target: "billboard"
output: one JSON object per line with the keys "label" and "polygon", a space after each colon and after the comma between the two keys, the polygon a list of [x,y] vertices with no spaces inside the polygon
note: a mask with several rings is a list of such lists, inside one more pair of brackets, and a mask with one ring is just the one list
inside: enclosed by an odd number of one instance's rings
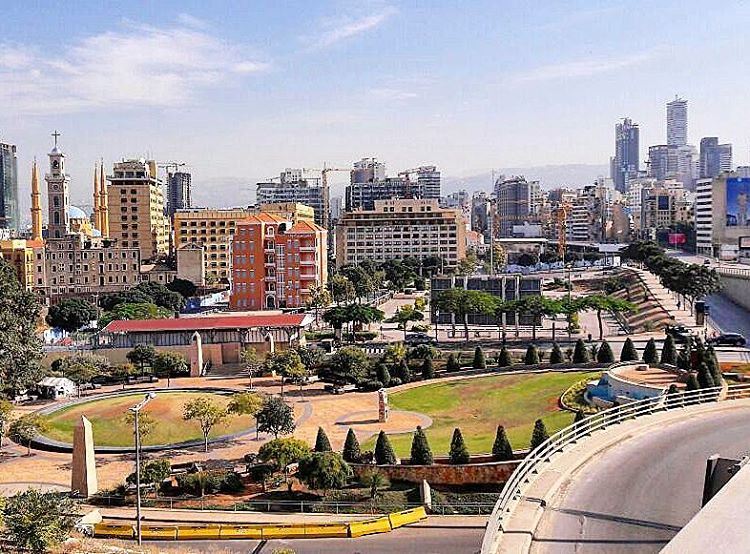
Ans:
{"label": "billboard", "polygon": [[669,200],[670,200],[669,196],[663,195],[659,195],[657,198],[657,206],[658,210],[662,211],[671,209],[670,208],[670,204]]}
{"label": "billboard", "polygon": [[743,178],[734,177],[726,179],[726,203],[727,207],[726,222],[726,227],[746,227],[750,226],[750,221],[748,221],[750,214],[750,178]]}
{"label": "billboard", "polygon": [[682,245],[686,243],[686,235],[683,233],[670,233],[668,236],[668,241],[669,245]]}

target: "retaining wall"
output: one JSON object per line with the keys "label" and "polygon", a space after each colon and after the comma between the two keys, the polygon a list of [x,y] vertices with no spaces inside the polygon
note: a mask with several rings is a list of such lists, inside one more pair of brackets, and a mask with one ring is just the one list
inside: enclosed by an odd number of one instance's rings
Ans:
{"label": "retaining wall", "polygon": [[[399,464],[391,465],[352,464],[355,475],[360,476],[375,469],[383,473],[391,480],[419,483],[425,480],[431,485],[449,485],[453,486],[474,485],[499,485],[506,482],[517,466],[521,463],[521,459],[510,461],[483,461],[493,456],[482,456],[471,458],[476,462],[467,464],[452,465],[443,460],[436,460],[435,464],[428,466]],[[522,458],[524,454],[517,455]]]}

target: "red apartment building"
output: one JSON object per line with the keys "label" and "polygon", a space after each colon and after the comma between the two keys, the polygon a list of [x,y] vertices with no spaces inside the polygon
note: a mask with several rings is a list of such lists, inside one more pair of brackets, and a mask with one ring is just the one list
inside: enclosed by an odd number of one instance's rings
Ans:
{"label": "red apartment building", "polygon": [[231,240],[232,258],[230,307],[234,309],[255,310],[303,307],[309,297],[310,287],[327,283],[327,230],[309,220],[298,220],[294,222],[288,217],[262,212],[237,223],[236,230]]}

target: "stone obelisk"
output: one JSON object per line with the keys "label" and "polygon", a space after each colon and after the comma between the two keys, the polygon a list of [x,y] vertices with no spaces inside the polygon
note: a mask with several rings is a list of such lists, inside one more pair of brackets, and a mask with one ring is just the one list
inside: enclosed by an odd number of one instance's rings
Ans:
{"label": "stone obelisk", "polygon": [[85,416],[81,416],[80,420],[74,429],[73,452],[72,469],[71,490],[80,496],[86,498],[95,494],[98,490],[98,486],[95,461],[94,444],[92,427],[90,422]]}

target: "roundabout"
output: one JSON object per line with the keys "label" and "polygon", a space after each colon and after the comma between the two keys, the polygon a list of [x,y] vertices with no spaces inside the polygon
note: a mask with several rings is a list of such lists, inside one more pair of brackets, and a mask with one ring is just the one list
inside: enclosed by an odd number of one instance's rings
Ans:
{"label": "roundabout", "polygon": [[[133,451],[133,427],[126,419],[127,410],[143,398],[143,392],[122,391],[89,399],[78,400],[62,405],[57,405],[40,411],[48,426],[43,436],[38,437],[33,443],[39,449],[71,452],[74,428],[83,415],[92,423],[96,452],[125,453]],[[150,417],[154,423],[150,432],[143,439],[144,450],[155,451],[195,446],[203,443],[200,427],[197,421],[185,421],[182,416],[184,404],[197,398],[208,398],[224,409],[229,402],[231,394],[238,391],[227,389],[183,389],[167,390],[159,389],[156,396],[142,412]],[[224,441],[242,436],[254,430],[254,419],[249,416],[232,416],[211,430],[210,442]]]}

